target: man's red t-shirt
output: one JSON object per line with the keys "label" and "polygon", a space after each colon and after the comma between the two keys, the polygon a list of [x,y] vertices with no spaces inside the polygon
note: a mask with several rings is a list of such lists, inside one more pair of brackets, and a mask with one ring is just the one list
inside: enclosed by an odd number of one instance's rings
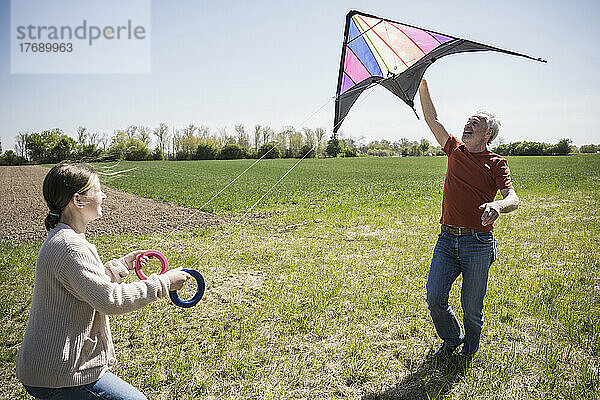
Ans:
{"label": "man's red t-shirt", "polygon": [[483,210],[479,210],[480,205],[493,201],[498,191],[512,187],[509,168],[506,159],[488,150],[482,152],[472,153],[467,150],[465,144],[451,134],[442,150],[448,155],[448,165],[444,185],[441,222],[443,224],[460,227],[471,228],[481,231],[493,231],[492,225],[482,226],[481,217]]}

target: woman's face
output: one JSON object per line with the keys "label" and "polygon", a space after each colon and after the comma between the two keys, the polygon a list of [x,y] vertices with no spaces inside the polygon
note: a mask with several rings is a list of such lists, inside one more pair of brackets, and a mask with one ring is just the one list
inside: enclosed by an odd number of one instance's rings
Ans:
{"label": "woman's face", "polygon": [[92,185],[84,195],[80,195],[80,200],[83,204],[82,211],[87,222],[94,220],[102,216],[102,209],[101,205],[106,196],[102,191],[100,185],[99,179],[96,174],[93,178]]}

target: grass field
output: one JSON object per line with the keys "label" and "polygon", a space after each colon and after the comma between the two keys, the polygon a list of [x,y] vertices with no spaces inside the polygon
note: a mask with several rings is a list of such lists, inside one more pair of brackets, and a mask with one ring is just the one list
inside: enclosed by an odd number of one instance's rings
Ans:
{"label": "grass field", "polygon": [[[258,205],[252,216],[239,223],[175,233],[158,246],[165,236],[124,236],[91,238],[104,261],[138,248],[156,248],[166,254],[171,266],[189,266],[205,253],[195,266],[206,278],[208,290],[200,305],[184,311],[163,300],[129,314],[110,318],[119,363],[114,372],[140,389],[151,399],[276,399],[283,398],[336,399],[600,399],[600,156],[516,157],[509,159],[514,185],[522,203],[518,211],[501,216],[494,227],[499,244],[498,258],[491,268],[481,349],[475,362],[466,369],[455,363],[443,368],[433,364],[427,356],[438,342],[425,302],[425,285],[430,258],[437,235],[446,157],[305,160]],[[231,161],[122,163],[118,168],[135,170],[103,182],[139,195],[197,208],[251,164],[252,160]],[[0,243],[0,344],[0,399],[27,398],[14,377],[14,360],[24,332],[33,285],[35,259],[41,243],[21,244]],[[241,215],[292,166],[295,160],[262,160],[204,209],[221,215]],[[451,304],[460,315],[458,283],[452,290]]]}

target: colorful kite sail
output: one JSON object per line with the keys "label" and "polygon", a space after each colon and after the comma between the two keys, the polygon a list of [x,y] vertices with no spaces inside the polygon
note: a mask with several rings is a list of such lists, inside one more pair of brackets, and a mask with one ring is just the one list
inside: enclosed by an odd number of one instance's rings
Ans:
{"label": "colorful kite sail", "polygon": [[496,51],[544,62],[545,60],[451,36],[397,22],[352,10],[347,14],[336,96],[334,126],[334,133],[337,131],[352,106],[363,91],[372,86],[378,84],[384,87],[400,98],[414,110],[414,98],[426,69],[435,61],[444,56],[461,52]]}

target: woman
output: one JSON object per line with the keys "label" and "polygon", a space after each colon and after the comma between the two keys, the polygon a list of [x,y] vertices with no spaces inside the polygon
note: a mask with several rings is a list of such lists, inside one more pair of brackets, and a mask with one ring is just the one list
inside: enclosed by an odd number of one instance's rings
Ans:
{"label": "woman", "polygon": [[[29,318],[23,342],[17,356],[16,367],[17,377],[32,396],[45,399],[147,399],[138,390],[107,370],[117,363],[107,315],[130,312],[167,295],[169,290],[180,290],[189,274],[177,269],[171,270],[162,275],[152,274],[147,280],[126,284],[120,281],[133,267],[133,261],[142,251],[135,251],[119,259],[114,259],[103,265],[94,246],[86,240],[84,234],[88,223],[102,216],[102,203],[106,196],[101,190],[98,175],[90,168],[81,164],[60,163],[51,169],[44,180],[43,195],[50,210],[44,222],[49,233],[38,254],[36,264],[34,289]],[[142,264],[148,260],[142,256]]]}

